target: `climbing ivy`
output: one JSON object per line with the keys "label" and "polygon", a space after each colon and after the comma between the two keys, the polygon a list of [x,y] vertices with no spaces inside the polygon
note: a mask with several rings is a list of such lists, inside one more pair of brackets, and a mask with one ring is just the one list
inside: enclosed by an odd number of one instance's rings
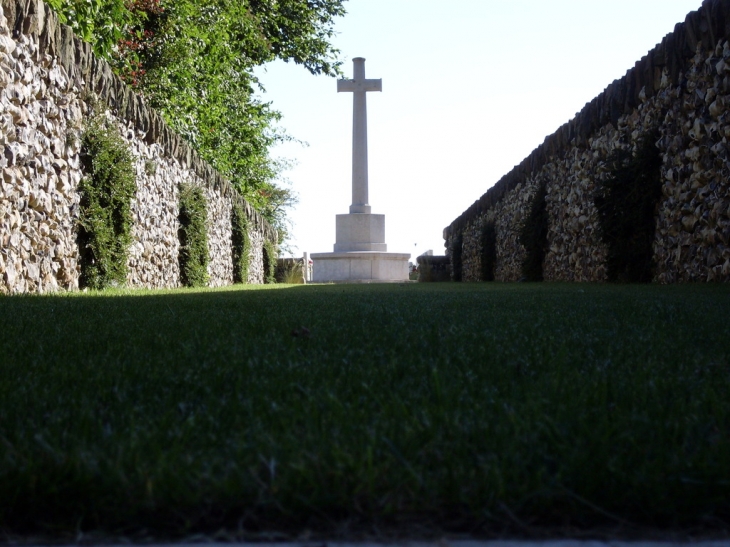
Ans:
{"label": "climbing ivy", "polygon": [[526,255],[521,265],[523,277],[527,281],[543,281],[543,264],[548,244],[547,236],[548,232],[548,217],[546,200],[547,189],[545,184],[541,184],[538,188],[531,204],[530,211],[521,228],[519,235],[519,242],[525,247]]}
{"label": "climbing ivy", "polygon": [[658,138],[657,131],[649,131],[638,139],[636,149],[633,154],[628,150],[618,149],[609,156],[607,163],[609,176],[599,184],[594,200],[598,213],[600,236],[608,249],[606,263],[608,281],[647,282],[652,281],[653,257],[652,245],[655,235],[655,213],[661,193],[661,173],[662,157],[655,143]]}
{"label": "climbing ivy", "polygon": [[239,203],[235,203],[232,210],[231,220],[232,222],[232,244],[233,266],[233,275],[235,283],[247,283],[250,260],[250,238],[248,230],[248,219],[244,207]]}
{"label": "climbing ivy", "polygon": [[269,284],[276,283],[275,274],[278,254],[276,244],[271,241],[265,241],[263,245],[263,257],[264,279],[264,283]]}
{"label": "climbing ivy", "polygon": [[127,144],[111,124],[101,116],[95,116],[87,124],[81,136],[81,150],[80,157],[84,175],[79,184],[80,208],[77,230],[81,272],[79,286],[100,289],[126,283],[128,250],[132,240],[131,232],[132,226],[131,201],[136,191],[136,183],[133,159]]}
{"label": "climbing ivy", "polygon": [[180,226],[178,234],[180,244],[179,257],[180,272],[182,284],[189,287],[195,287],[206,286],[209,280],[207,269],[209,261],[206,220],[207,216],[207,204],[202,188],[189,184],[185,184],[180,187],[179,206],[179,222]]}

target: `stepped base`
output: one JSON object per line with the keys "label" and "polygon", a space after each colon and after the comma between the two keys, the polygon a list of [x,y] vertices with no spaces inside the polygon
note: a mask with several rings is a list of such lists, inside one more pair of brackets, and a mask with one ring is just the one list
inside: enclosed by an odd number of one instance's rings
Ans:
{"label": "stepped base", "polygon": [[410,253],[361,252],[314,253],[310,255],[313,262],[313,283],[361,283],[398,282],[409,281],[409,265]]}

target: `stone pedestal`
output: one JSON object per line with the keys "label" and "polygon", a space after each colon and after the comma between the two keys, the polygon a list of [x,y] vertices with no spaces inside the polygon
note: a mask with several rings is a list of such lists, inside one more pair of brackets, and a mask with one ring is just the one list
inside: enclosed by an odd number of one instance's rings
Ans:
{"label": "stone pedestal", "polygon": [[335,252],[333,253],[314,253],[310,255],[313,261],[313,281],[321,283],[368,283],[403,282],[408,280],[408,262],[411,254],[401,253],[371,252]]}
{"label": "stone pedestal", "polygon": [[385,240],[385,216],[381,214],[341,214],[336,216],[336,242],[334,246],[334,252],[368,251],[387,252],[387,247]]}
{"label": "stone pedestal", "polygon": [[380,214],[336,214],[336,241],[333,253],[314,253],[310,255],[313,261],[313,282],[362,283],[387,282],[400,282],[408,280],[410,255],[402,253],[388,253],[385,241],[385,217]]}

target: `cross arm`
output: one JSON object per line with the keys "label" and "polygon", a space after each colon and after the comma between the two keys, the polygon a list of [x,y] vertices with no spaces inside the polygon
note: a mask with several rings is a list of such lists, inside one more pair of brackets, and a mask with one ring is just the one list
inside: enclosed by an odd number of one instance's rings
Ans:
{"label": "cross arm", "polygon": [[353,80],[341,79],[337,81],[337,92],[374,91],[382,91],[382,79],[377,79]]}

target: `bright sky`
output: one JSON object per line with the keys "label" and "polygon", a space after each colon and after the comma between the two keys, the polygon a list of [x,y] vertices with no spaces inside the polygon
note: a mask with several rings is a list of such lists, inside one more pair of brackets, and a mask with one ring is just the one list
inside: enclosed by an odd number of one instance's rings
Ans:
{"label": "bright sky", "polygon": [[[443,229],[588,102],[629,69],[692,11],[698,9],[702,0],[430,0],[349,0],[345,5],[349,14],[337,21],[335,44],[342,52],[345,76],[352,77],[352,57],[366,57],[366,77],[383,79],[383,93],[368,92],[369,199],[373,213],[385,214],[387,251],[412,253],[412,259],[429,249],[444,255]],[[297,65],[276,62],[257,72],[268,91],[265,96],[283,115],[282,126],[294,137],[310,144],[306,147],[291,143],[277,147],[273,154],[295,160],[297,165],[286,174],[301,201],[292,212],[295,254],[334,251],[336,214],[348,213],[351,197],[352,93],[336,93],[336,79],[312,75]]]}

